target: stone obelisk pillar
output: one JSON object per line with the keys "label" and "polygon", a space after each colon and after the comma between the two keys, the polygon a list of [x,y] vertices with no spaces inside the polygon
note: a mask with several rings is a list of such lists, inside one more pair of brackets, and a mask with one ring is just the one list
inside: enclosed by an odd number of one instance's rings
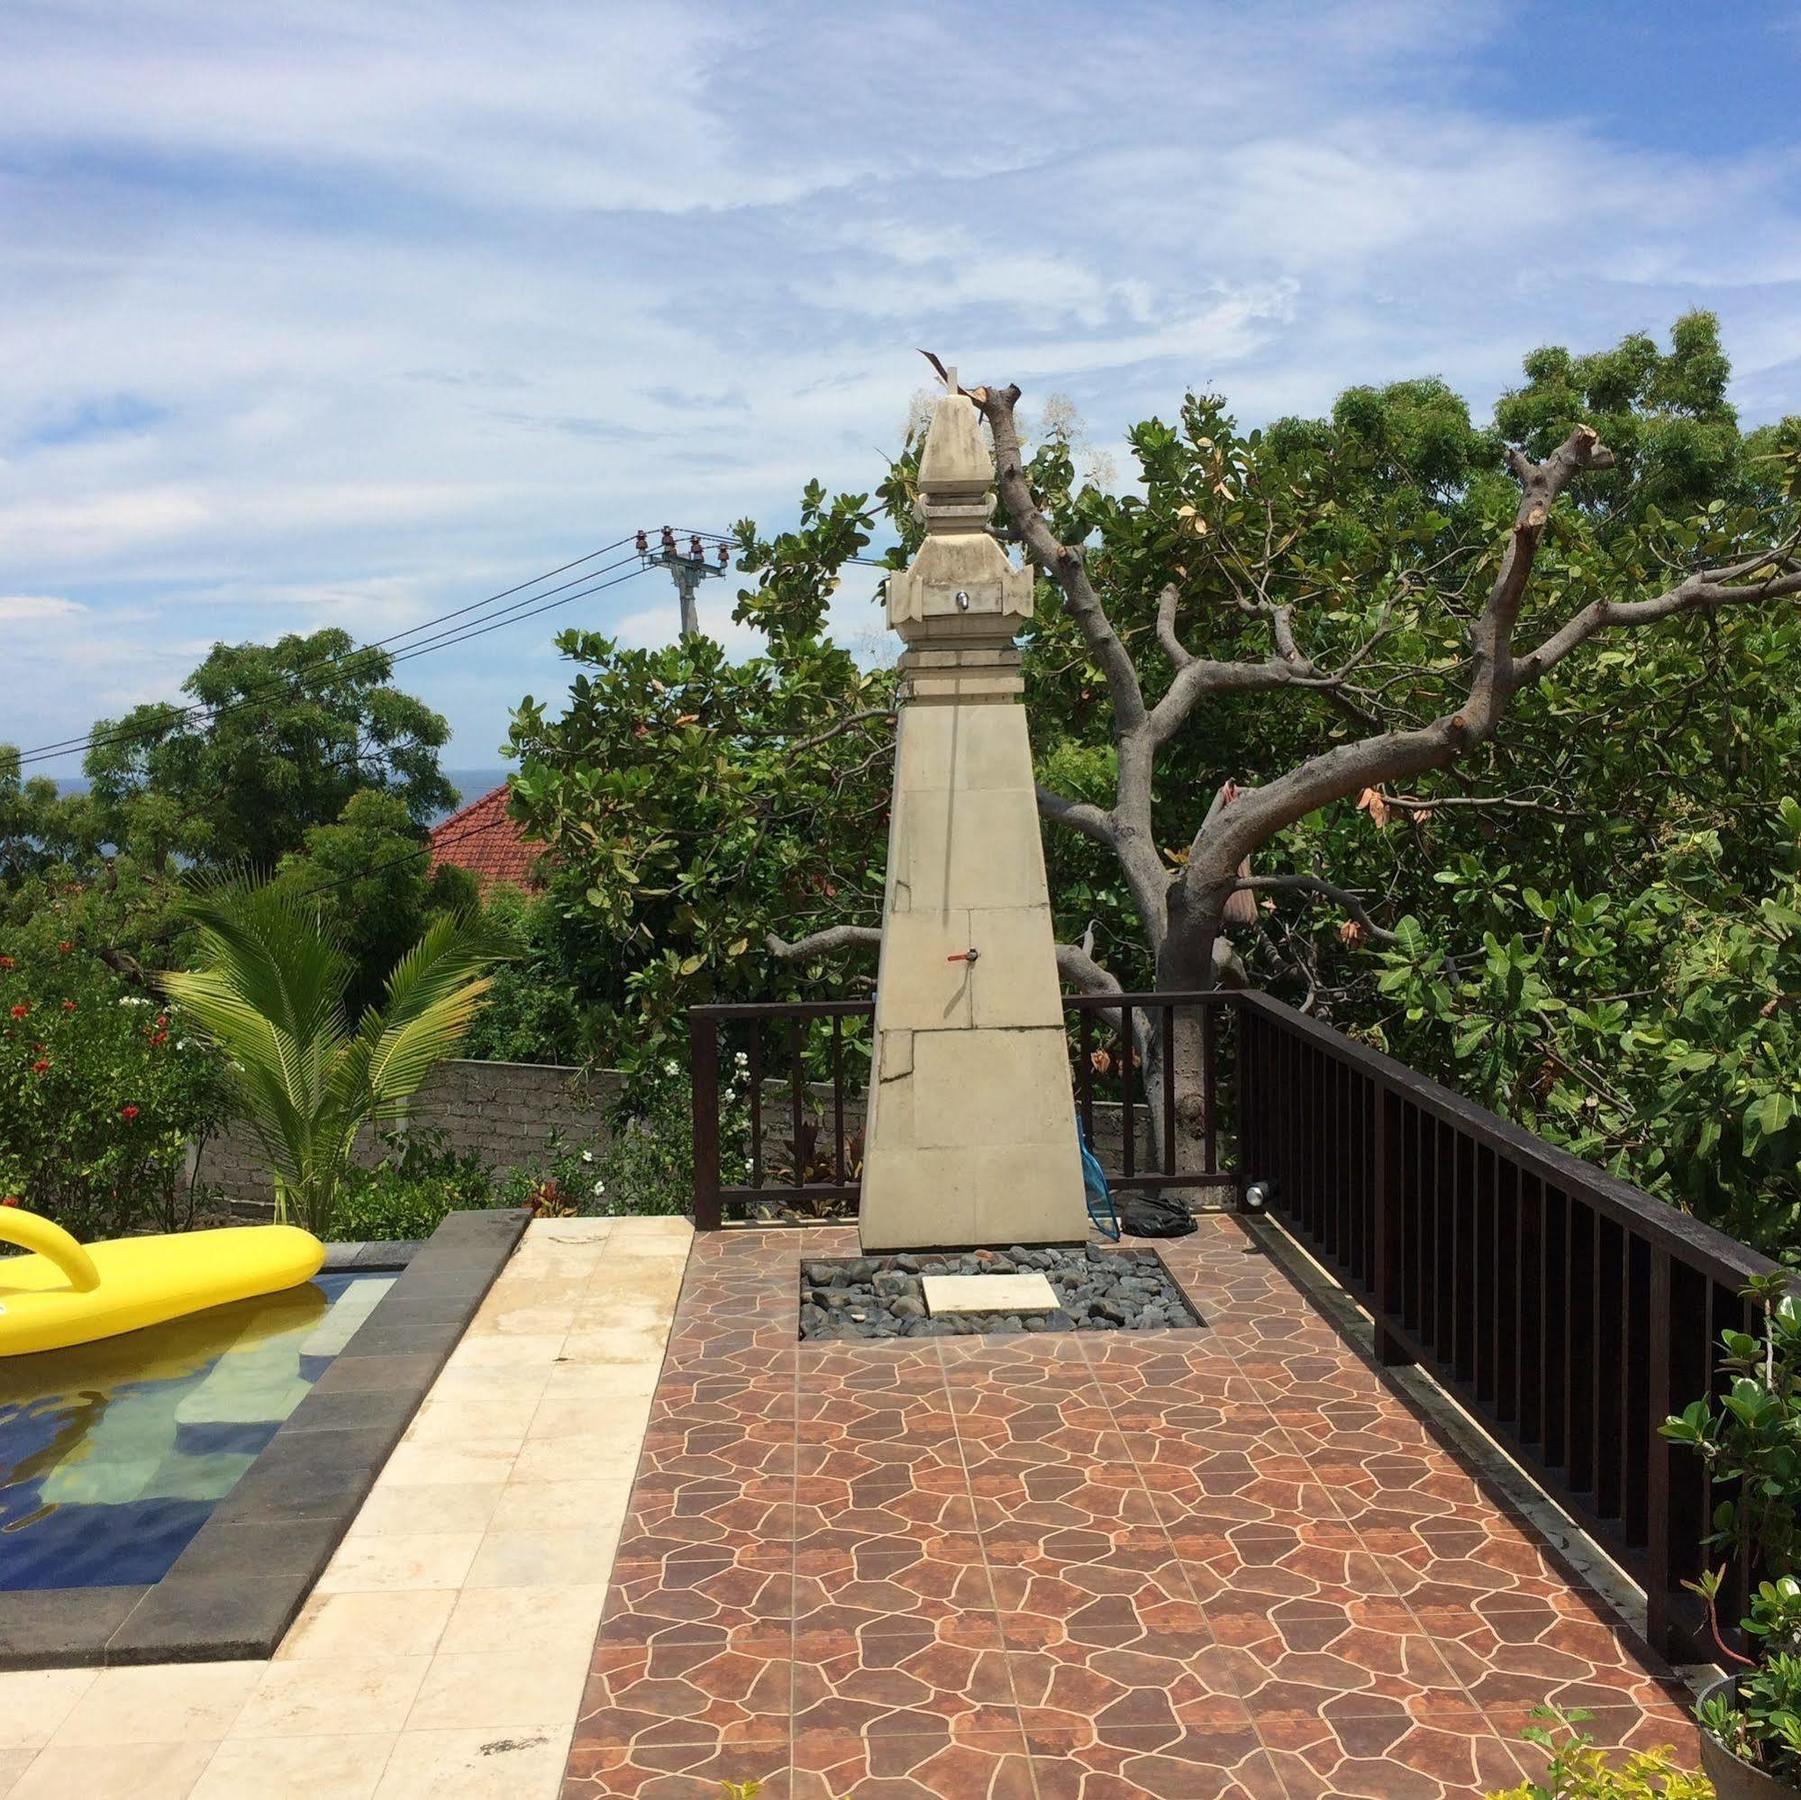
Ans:
{"label": "stone obelisk pillar", "polygon": [[920,466],[918,509],[928,536],[908,570],[889,579],[888,620],[903,640],[894,784],[860,1215],[865,1251],[1076,1241],[1086,1236],[1087,1220],[1016,633],[1032,614],[1033,576],[1013,566],[986,527],[995,505],[993,465],[974,404],[954,388],[932,416]]}

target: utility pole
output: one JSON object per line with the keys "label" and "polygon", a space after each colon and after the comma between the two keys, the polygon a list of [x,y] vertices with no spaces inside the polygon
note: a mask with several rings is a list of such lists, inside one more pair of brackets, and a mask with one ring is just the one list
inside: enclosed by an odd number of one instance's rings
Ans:
{"label": "utility pole", "polygon": [[663,526],[657,549],[652,550],[648,532],[641,529],[636,533],[636,548],[646,567],[661,566],[669,571],[677,589],[680,605],[680,636],[685,640],[699,635],[696,593],[703,579],[724,575],[730,560],[730,544],[722,540],[716,546],[716,566],[708,563],[700,534],[690,534],[686,555],[678,546],[676,535],[671,527]]}

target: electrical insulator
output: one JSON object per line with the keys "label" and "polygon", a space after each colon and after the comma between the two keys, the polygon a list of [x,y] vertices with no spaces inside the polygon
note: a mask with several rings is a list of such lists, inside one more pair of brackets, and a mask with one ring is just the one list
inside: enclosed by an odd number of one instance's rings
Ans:
{"label": "electrical insulator", "polygon": [[648,553],[648,536],[646,530],[641,529],[636,532],[635,546],[638,553],[643,554]]}
{"label": "electrical insulator", "polygon": [[729,545],[722,541],[717,547],[717,558],[719,566],[723,570],[729,563]]}
{"label": "electrical insulator", "polygon": [[675,535],[672,528],[666,526],[661,529],[661,541],[663,549],[668,552],[673,553],[677,550]]}
{"label": "electrical insulator", "polygon": [[704,560],[704,552],[699,534],[691,534],[690,541],[690,557],[694,560]]}

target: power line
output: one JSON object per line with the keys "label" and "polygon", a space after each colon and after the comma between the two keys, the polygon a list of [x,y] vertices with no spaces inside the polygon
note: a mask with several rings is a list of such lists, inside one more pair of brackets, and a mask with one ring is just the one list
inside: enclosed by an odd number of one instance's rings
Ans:
{"label": "power line", "polygon": [[[460,644],[505,625],[548,612],[636,578],[649,571],[641,564],[626,573],[520,614],[515,618],[498,619],[491,623],[480,623],[474,628],[456,634],[448,642]],[[448,647],[444,642],[408,648],[393,659],[396,666],[437,649]],[[617,563],[606,566],[610,569],[622,566]],[[607,571],[594,571],[596,576]]]}
{"label": "power line", "polygon": [[[136,737],[156,734],[204,714],[218,719],[244,706],[255,704],[289,687],[295,680],[334,670],[409,638],[490,606],[615,550],[631,541],[628,536],[514,586],[368,644],[323,656],[231,701],[186,705],[148,727],[118,728],[33,748],[19,754],[21,767]],[[505,614],[608,571],[592,571],[501,610]]]}
{"label": "power line", "polygon": [[[678,536],[683,535],[714,543],[736,544],[737,540],[728,534],[691,530],[687,528],[674,528]],[[883,559],[855,555],[843,558],[845,562],[884,569],[891,573],[895,572]]]}

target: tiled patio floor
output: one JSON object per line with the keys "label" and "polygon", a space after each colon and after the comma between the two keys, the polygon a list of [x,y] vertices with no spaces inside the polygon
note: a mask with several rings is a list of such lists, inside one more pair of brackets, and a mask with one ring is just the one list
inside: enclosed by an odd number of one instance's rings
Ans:
{"label": "tiled patio floor", "polygon": [[716,1798],[722,1780],[762,1780],[764,1800],[1153,1796],[1436,1800],[1513,1784],[1534,1756],[1517,1738],[1537,1702],[1590,1708],[1601,1741],[1671,1742],[1693,1756],[1681,1691],[1430,1433],[1231,1218],[1215,1217],[1164,1253],[1209,1323],[1202,1331],[955,1339],[801,1347],[793,1341],[797,1258],[852,1250],[850,1230],[716,1234],[695,1240],[565,1777],[564,1797]]}

